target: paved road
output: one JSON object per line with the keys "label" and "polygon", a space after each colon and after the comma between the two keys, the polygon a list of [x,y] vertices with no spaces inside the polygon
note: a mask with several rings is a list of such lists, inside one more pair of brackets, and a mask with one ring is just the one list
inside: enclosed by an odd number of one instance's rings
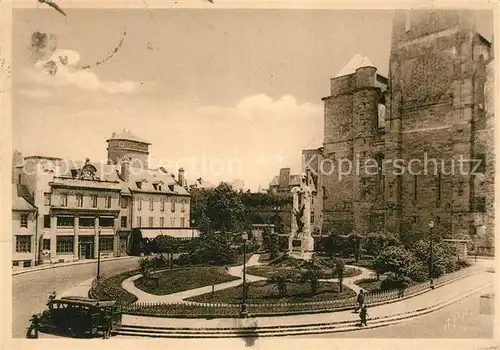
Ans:
{"label": "paved road", "polygon": [[[43,310],[47,301],[48,295],[55,290],[58,295],[80,283],[93,277],[96,273],[96,262],[88,264],[75,265],[44,270],[12,276],[12,310],[13,314],[12,325],[12,338],[25,338],[26,329],[29,325],[29,320],[32,315]],[[101,269],[102,273],[106,273],[114,271],[124,271],[137,266],[136,259],[124,259],[126,260],[101,261]]]}
{"label": "paved road", "polygon": [[494,316],[490,315],[485,315],[480,313],[480,296],[486,293],[493,292],[493,288],[489,288],[481,292],[470,296],[446,307],[440,310],[394,325],[378,328],[340,333],[334,333],[326,335],[316,335],[300,336],[300,338],[413,338],[438,338],[443,339],[450,338],[467,339],[478,338],[487,339],[493,337]]}

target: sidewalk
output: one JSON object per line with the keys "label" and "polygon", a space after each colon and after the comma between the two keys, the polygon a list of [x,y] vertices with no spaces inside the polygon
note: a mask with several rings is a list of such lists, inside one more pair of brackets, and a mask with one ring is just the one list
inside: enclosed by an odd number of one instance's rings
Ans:
{"label": "sidewalk", "polygon": [[[86,260],[81,260],[64,263],[59,263],[47,264],[39,265],[34,267],[24,268],[16,270],[12,270],[12,276],[49,269],[53,269],[61,267],[65,267],[69,266],[96,263],[98,259],[84,259]],[[123,256],[125,257],[102,258],[100,263],[105,263],[105,262],[118,260],[135,259],[139,258],[135,256]]]}
{"label": "sidewalk", "polygon": [[[141,275],[137,275],[123,281],[122,286],[127,292],[134,294],[138,298],[137,302],[150,302],[154,303],[163,302],[165,303],[170,302],[187,302],[182,299],[184,299],[212,292],[212,285],[171,294],[163,295],[156,295],[150,294],[141,290],[134,285],[134,281],[141,277]],[[232,266],[228,268],[228,273],[229,275],[240,278],[237,280],[214,285],[214,290],[216,291],[240,285],[243,280],[243,265],[238,266]],[[249,259],[246,264],[247,267],[261,265],[259,261],[259,254],[254,254]],[[264,277],[256,276],[247,274],[245,279],[249,282],[261,281],[267,279]]]}
{"label": "sidewalk", "polygon": [[[127,326],[140,326],[197,329],[246,327],[243,325],[251,325],[251,327],[272,327],[326,323],[352,322],[359,320],[359,316],[351,311],[342,311],[329,313],[296,315],[292,316],[258,317],[247,319],[222,318],[214,319],[192,319],[164,318],[128,315],[123,314],[122,325]],[[468,292],[483,286],[491,285],[494,281],[494,274],[481,271],[476,274],[442,286],[428,292],[401,301],[368,308],[369,319],[415,312],[427,309],[455,298],[459,298]]]}
{"label": "sidewalk", "polygon": [[[137,296],[137,302],[162,303],[174,302],[181,303],[194,303],[183,300],[188,298],[212,292],[212,285],[171,294],[163,295],[156,295],[150,294],[136,287],[134,281],[140,278],[142,275],[135,275],[123,281],[122,286],[125,290]],[[213,290],[217,291],[237,286],[243,283],[243,265],[233,266],[228,268],[228,275],[240,278],[237,280],[216,284]],[[343,284],[357,293],[362,289],[355,284],[356,281],[370,277],[373,271],[366,268],[356,266],[346,265],[346,267],[352,267],[361,270],[361,274],[343,279]],[[254,253],[246,263],[246,267],[262,265],[258,260],[260,255]],[[254,282],[266,280],[266,277],[251,275],[246,273],[246,282]],[[322,279],[319,281],[332,282],[338,282],[337,278]]]}

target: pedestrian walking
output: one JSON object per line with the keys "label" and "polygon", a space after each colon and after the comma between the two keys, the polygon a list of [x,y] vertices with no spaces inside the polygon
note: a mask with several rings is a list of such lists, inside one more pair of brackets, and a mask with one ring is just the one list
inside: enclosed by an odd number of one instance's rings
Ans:
{"label": "pedestrian walking", "polygon": [[361,328],[364,324],[364,326],[367,326],[367,318],[368,314],[366,305],[362,305],[359,316],[360,316],[361,324]]}
{"label": "pedestrian walking", "polygon": [[103,325],[104,326],[103,339],[107,339],[110,337],[111,333],[111,328],[112,324],[111,319],[110,310],[106,310],[105,313]]}
{"label": "pedestrian walking", "polygon": [[365,301],[365,297],[364,292],[365,291],[361,290],[360,291],[358,294],[356,301],[358,305],[354,311],[354,312],[358,312],[362,307]]}
{"label": "pedestrian walking", "polygon": [[39,319],[37,315],[33,315],[30,321],[31,323],[26,336],[29,339],[38,339],[39,335]]}

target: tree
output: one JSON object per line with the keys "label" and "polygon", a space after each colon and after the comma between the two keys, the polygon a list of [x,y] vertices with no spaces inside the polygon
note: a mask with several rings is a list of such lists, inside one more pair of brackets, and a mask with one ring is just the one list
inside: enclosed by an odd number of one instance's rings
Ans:
{"label": "tree", "polygon": [[345,273],[345,265],[343,261],[339,259],[334,259],[334,276],[337,277],[339,285],[339,290],[341,294],[343,290],[343,280]]}
{"label": "tree", "polygon": [[284,298],[287,294],[287,285],[291,278],[290,274],[285,270],[280,270],[275,274],[271,275],[267,280],[267,283],[270,284],[274,285],[274,286],[278,292],[279,296],[279,298]]}
{"label": "tree", "polygon": [[277,258],[279,253],[279,246],[278,237],[276,234],[272,234],[266,226],[263,233],[262,242],[264,250],[270,253],[270,258],[273,259]]}
{"label": "tree", "polygon": [[190,262],[195,264],[202,263],[219,265],[224,264],[230,264],[236,262],[236,255],[232,245],[234,238],[231,233],[219,232],[212,232],[210,233],[204,233],[190,241],[188,245],[188,253]]}
{"label": "tree", "polygon": [[129,255],[134,256],[139,256],[141,252],[141,247],[142,235],[141,230],[137,228],[133,228],[131,231],[129,241],[129,246],[128,244],[129,250]]}
{"label": "tree", "polygon": [[383,249],[387,246],[392,246],[399,245],[400,243],[397,237],[391,233],[375,232],[371,232],[362,237],[362,245],[364,250],[366,254],[371,256],[375,256]]}
{"label": "tree", "polygon": [[159,253],[164,253],[169,254],[170,258],[170,268],[173,269],[173,254],[179,252],[180,243],[178,239],[174,237],[163,235],[155,237],[154,242],[155,250]]}
{"label": "tree", "polygon": [[392,272],[397,275],[402,276],[408,276],[409,268],[414,265],[416,260],[412,253],[407,250],[401,246],[393,246],[385,248],[378,254],[374,260],[373,265],[374,269],[379,275],[383,274],[387,272]]}
{"label": "tree", "polygon": [[313,263],[315,262],[308,262],[303,262],[300,273],[302,283],[303,282],[309,282],[312,294],[316,294],[319,284],[319,278],[320,270],[318,266]]}
{"label": "tree", "polygon": [[249,229],[248,214],[246,208],[243,204],[240,197],[240,193],[234,190],[230,184],[222,182],[215,188],[193,188],[191,191],[191,216],[197,228],[203,233],[207,233],[216,231],[227,232],[236,232]]}

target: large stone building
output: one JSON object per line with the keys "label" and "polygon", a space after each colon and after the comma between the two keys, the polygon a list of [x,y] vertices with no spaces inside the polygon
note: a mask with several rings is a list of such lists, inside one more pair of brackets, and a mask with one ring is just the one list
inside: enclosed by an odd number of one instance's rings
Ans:
{"label": "large stone building", "polygon": [[449,238],[468,238],[478,232],[479,245],[484,245],[494,235],[494,166],[493,53],[492,44],[477,32],[473,19],[474,13],[467,10],[416,10],[412,11],[396,11],[393,25],[389,72],[389,77],[382,77],[367,59],[357,60],[351,70],[345,68],[340,75],[332,79],[330,95],[323,99],[325,104],[324,143],[320,149],[302,151],[305,167],[318,175],[318,187],[322,193],[323,216],[322,223],[323,231],[378,230],[419,232],[429,232],[428,223],[433,220],[436,226],[434,230]]}
{"label": "large stone building", "polygon": [[[13,187],[18,195],[13,203],[13,234],[16,240],[16,249],[13,261],[31,261],[35,263],[47,263],[96,258],[99,251],[102,257],[109,257],[126,255],[128,240],[132,229],[136,228],[141,230],[144,237],[151,238],[161,234],[182,238],[193,238],[198,232],[190,227],[190,196],[186,189],[183,168],[179,169],[178,178],[163,169],[147,169],[147,163],[143,162],[149,155],[147,146],[145,152],[139,152],[140,163],[134,162],[138,159],[130,151],[131,145],[139,139],[129,133],[121,133],[119,139],[125,143],[108,148],[108,162],[91,162],[89,158],[84,162],[74,161],[51,157],[33,156],[23,158],[19,152],[14,153],[13,162]],[[26,219],[33,220],[34,224],[26,223]],[[33,239],[28,246],[28,236]],[[140,140],[141,145],[146,143]]]}

